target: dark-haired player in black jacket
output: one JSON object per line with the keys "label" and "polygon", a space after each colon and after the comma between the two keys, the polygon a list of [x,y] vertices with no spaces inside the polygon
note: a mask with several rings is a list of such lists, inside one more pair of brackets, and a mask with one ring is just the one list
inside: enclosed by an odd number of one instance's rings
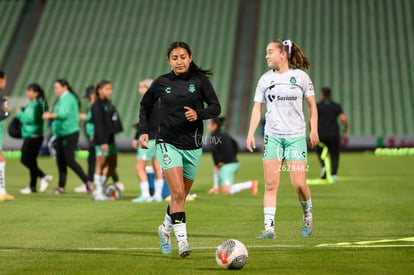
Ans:
{"label": "dark-haired player in black jacket", "polygon": [[173,42],[167,52],[168,61],[172,69],[170,73],[161,76],[155,80],[141,101],[139,136],[140,147],[147,148],[149,137],[149,117],[155,102],[160,99],[160,123],[157,135],[157,157],[165,175],[171,194],[171,200],[163,224],[158,228],[161,244],[161,251],[166,254],[171,252],[171,244],[170,233],[173,228],[178,242],[179,254],[183,258],[191,255],[191,250],[187,241],[186,218],[184,207],[186,197],[190,190],[195,178],[202,152],[203,120],[215,117],[220,114],[221,108],[215,92],[208,78],[211,72],[202,69],[193,62],[190,47],[184,42]]}
{"label": "dark-haired player in black jacket", "polygon": [[250,188],[252,194],[256,196],[257,192],[258,183],[256,180],[252,180],[241,183],[234,184],[234,177],[240,166],[240,164],[237,159],[238,149],[238,144],[233,138],[220,129],[225,121],[225,117],[220,117],[209,120],[208,125],[208,129],[211,134],[208,140],[208,145],[212,152],[214,164],[214,187],[208,192],[211,194],[216,194],[220,193],[219,185],[220,187],[221,185],[223,193],[228,194],[233,194]]}
{"label": "dark-haired player in black jacket", "polygon": [[116,116],[115,109],[110,100],[112,93],[112,84],[108,81],[105,80],[98,83],[95,88],[95,92],[97,97],[91,108],[92,118],[91,120],[94,125],[94,136],[93,138],[95,146],[96,158],[96,168],[94,177],[95,191],[95,201],[102,200],[108,200],[103,189],[108,176],[113,172],[117,164],[117,151],[115,141],[115,135],[117,131],[114,127],[115,120],[120,120]]}

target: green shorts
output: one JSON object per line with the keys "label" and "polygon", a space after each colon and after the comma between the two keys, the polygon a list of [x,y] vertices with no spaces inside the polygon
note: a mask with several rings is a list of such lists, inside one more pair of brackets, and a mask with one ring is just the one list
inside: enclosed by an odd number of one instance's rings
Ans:
{"label": "green shorts", "polygon": [[136,157],[137,161],[138,160],[150,161],[156,158],[156,141],[154,138],[153,140],[149,140],[148,147],[148,149],[146,149],[138,147]]}
{"label": "green shorts", "polygon": [[183,176],[187,179],[194,180],[197,172],[200,160],[202,153],[202,149],[186,150],[179,149],[172,145],[167,143],[161,143],[156,145],[157,157],[162,169],[165,170],[176,167],[183,167]]}
{"label": "green shorts", "polygon": [[111,143],[110,145],[109,143],[109,151],[106,152],[102,151],[101,146],[99,145],[95,145],[95,152],[96,156],[102,156],[106,157],[110,155],[116,155],[117,153],[117,149],[115,143]]}
{"label": "green shorts", "polygon": [[234,177],[240,166],[241,165],[237,162],[238,163],[231,163],[225,164],[219,168],[219,179],[220,185],[230,185],[234,183]]}
{"label": "green shorts", "polygon": [[264,140],[264,149],[263,160],[267,160],[274,159],[290,161],[302,161],[307,162],[307,150],[306,137],[286,138],[277,138],[269,135],[265,135]]}

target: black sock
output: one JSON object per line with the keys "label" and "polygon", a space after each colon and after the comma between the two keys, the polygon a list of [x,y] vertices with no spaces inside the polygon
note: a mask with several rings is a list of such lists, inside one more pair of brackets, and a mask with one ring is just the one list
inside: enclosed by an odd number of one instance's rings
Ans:
{"label": "black sock", "polygon": [[172,213],[171,215],[172,223],[175,224],[186,223],[186,217],[185,212],[175,212],[177,213]]}
{"label": "black sock", "polygon": [[170,211],[170,207],[168,204],[166,213],[171,217]]}

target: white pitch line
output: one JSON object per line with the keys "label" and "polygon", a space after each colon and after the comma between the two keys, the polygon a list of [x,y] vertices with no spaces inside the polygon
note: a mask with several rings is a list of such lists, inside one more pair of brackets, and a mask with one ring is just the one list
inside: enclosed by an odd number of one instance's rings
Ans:
{"label": "white pitch line", "polygon": [[[110,247],[106,248],[78,248],[58,249],[60,248],[54,249],[31,248],[10,248],[0,249],[0,252],[50,252],[73,251],[105,251],[128,250],[159,250],[159,247],[143,247],[127,248],[123,248]],[[247,248],[285,248],[306,247],[303,245],[254,245],[250,246],[247,246]],[[202,247],[192,247],[193,250],[204,250],[215,249],[218,247],[208,246],[204,246]]]}
{"label": "white pitch line", "polygon": [[[107,248],[83,248],[53,249],[31,248],[10,248],[0,249],[0,252],[45,252],[84,251],[116,251],[135,250],[139,251],[148,250],[159,250],[159,247],[146,247],[124,248],[109,247]],[[257,245],[247,246],[247,248],[302,248],[306,247],[311,248],[385,248],[408,247],[414,247],[414,244],[404,244],[394,245],[391,244],[387,245],[338,245],[316,246],[294,245]],[[205,246],[203,247],[192,247],[193,250],[211,250],[216,249],[216,247],[210,246]]]}

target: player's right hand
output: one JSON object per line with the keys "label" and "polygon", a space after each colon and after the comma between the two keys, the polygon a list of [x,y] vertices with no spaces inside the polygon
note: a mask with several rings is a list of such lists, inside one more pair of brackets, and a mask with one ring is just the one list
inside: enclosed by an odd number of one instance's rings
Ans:
{"label": "player's right hand", "polygon": [[141,134],[139,138],[139,142],[140,148],[147,149],[148,149],[149,135],[147,134]]}
{"label": "player's right hand", "polygon": [[253,152],[256,147],[255,140],[254,136],[248,136],[246,142],[246,147],[249,152]]}

